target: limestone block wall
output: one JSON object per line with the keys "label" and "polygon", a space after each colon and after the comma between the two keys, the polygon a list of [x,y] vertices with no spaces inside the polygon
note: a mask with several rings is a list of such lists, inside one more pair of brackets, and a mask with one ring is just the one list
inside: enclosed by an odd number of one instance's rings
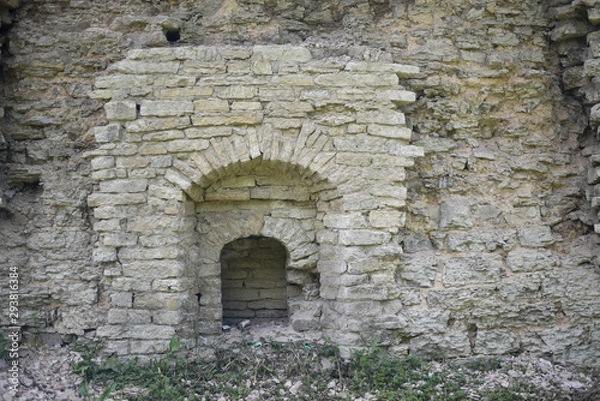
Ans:
{"label": "limestone block wall", "polygon": [[[186,47],[131,51],[126,59],[109,68],[109,74],[96,80],[93,97],[104,101],[109,124],[95,128],[96,141],[103,145],[88,154],[98,187],[87,199],[95,217],[94,230],[100,234],[92,259],[103,266],[105,295],[110,301],[107,324],[98,328],[97,335],[107,341],[109,349],[121,354],[140,354],[175,335],[194,343],[199,335],[219,335],[223,317],[223,278],[223,248],[233,241],[255,236],[281,241],[287,252],[284,293],[291,326],[297,330],[322,329],[340,333],[345,319],[361,312],[352,308],[335,319],[323,319],[324,310],[348,301],[386,302],[396,297],[394,261],[403,253],[396,237],[405,222],[406,189],[402,184],[405,172],[424,151],[410,144],[411,132],[399,107],[412,103],[416,95],[400,86],[400,81],[416,74],[419,68],[395,63],[374,63],[342,58],[315,59],[308,48],[287,46],[242,47]],[[349,261],[348,253],[365,256]]]}
{"label": "limestone block wall", "polygon": [[[174,334],[185,337],[190,347],[215,341],[223,311],[220,258],[225,247],[240,238],[272,238],[286,247],[287,312],[296,330],[317,330],[346,347],[373,341],[394,352],[438,357],[530,352],[567,363],[598,365],[600,277],[596,169],[597,141],[596,1],[557,0],[355,1],[172,0],[168,2],[124,1],[1,0],[0,147],[0,273],[6,275],[14,265],[21,271],[20,323],[24,331],[52,342],[71,341],[73,336],[108,340],[107,352],[157,357]],[[396,65],[419,66],[419,74],[400,76]],[[415,102],[403,105],[402,91],[413,92]],[[7,302],[8,287],[0,285],[0,302]],[[7,316],[0,315],[0,325],[8,327]]]}

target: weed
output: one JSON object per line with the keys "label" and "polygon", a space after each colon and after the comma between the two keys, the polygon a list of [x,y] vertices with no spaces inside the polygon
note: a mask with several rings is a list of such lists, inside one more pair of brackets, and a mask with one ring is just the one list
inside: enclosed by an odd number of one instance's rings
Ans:
{"label": "weed", "polygon": [[483,372],[487,372],[497,370],[501,368],[502,366],[500,359],[494,357],[488,358],[482,357],[470,360],[464,366],[470,370]]}
{"label": "weed", "polygon": [[[79,344],[78,349],[82,357],[81,361],[72,364],[73,370],[84,377],[81,392],[88,398],[92,383],[103,384],[105,390],[96,400],[102,400],[110,394],[131,400],[194,400],[226,398],[233,399],[245,399],[254,390],[261,389],[261,399],[280,400],[284,399],[341,401],[370,395],[378,400],[397,401],[460,401],[473,398],[465,390],[476,375],[467,374],[455,367],[440,368],[440,363],[431,363],[415,356],[393,357],[374,343],[354,353],[349,360],[342,360],[338,346],[327,339],[322,344],[284,343],[270,338],[261,340],[261,347],[240,343],[232,349],[217,349],[214,360],[188,360],[175,357],[181,343],[179,339],[173,338],[164,357],[144,365],[131,361],[120,361],[111,357],[98,364],[94,355],[98,348],[94,345]],[[513,387],[501,387],[478,391],[475,397],[483,401],[536,400],[545,401],[557,399],[557,394],[550,394],[527,383],[513,383]],[[500,359],[480,359],[470,362],[469,370],[488,371],[501,366]],[[295,394],[290,393],[293,386]]]}

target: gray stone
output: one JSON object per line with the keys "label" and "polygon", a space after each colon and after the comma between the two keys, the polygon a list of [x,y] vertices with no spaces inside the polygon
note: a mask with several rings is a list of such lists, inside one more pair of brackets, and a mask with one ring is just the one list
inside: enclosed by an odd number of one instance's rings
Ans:
{"label": "gray stone", "polygon": [[472,215],[470,205],[471,200],[463,198],[459,199],[444,200],[440,205],[439,219],[440,219],[439,225],[440,229],[453,228],[469,228],[473,226]]}
{"label": "gray stone", "polygon": [[137,112],[136,103],[131,101],[111,101],[104,106],[106,113],[107,119],[110,121],[129,121],[137,119]]}
{"label": "gray stone", "polygon": [[476,254],[471,256],[449,258],[441,261],[444,269],[442,280],[445,287],[451,287],[475,284],[498,283],[504,274],[504,264],[501,256],[497,254]]}
{"label": "gray stone", "polygon": [[517,336],[512,331],[505,329],[496,329],[494,330],[478,330],[476,335],[474,351],[475,354],[484,354],[488,355],[493,354],[505,354],[519,350],[520,346],[520,343]]}
{"label": "gray stone", "polygon": [[537,225],[539,226],[524,227],[517,230],[519,240],[522,246],[527,247],[542,247],[553,244],[559,239],[558,235],[554,234],[551,229],[547,226]]}
{"label": "gray stone", "polygon": [[343,245],[375,245],[388,243],[391,237],[389,233],[379,231],[371,230],[341,230],[340,233],[340,243]]}
{"label": "gray stone", "polygon": [[518,248],[509,252],[506,259],[506,262],[513,272],[528,272],[552,269],[559,265],[559,260],[550,250],[542,250]]}
{"label": "gray stone", "polygon": [[404,257],[400,263],[396,272],[396,281],[400,287],[432,287],[436,278],[437,268],[437,261],[435,256],[426,252],[425,254],[414,254]]}

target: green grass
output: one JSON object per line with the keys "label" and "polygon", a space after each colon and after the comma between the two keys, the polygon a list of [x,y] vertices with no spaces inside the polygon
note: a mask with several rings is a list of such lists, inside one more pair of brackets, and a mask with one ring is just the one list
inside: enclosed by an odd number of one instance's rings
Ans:
{"label": "green grass", "polygon": [[[321,344],[283,343],[268,339],[256,344],[238,344],[235,348],[216,350],[216,357],[205,360],[182,359],[175,356],[180,341],[173,338],[166,356],[143,366],[134,361],[121,361],[110,357],[99,363],[95,362],[96,347],[78,346],[83,360],[72,364],[73,370],[84,378],[80,393],[89,399],[102,400],[110,396],[116,400],[215,400],[221,397],[232,400],[239,400],[260,389],[260,400],[351,400],[370,393],[375,400],[396,401],[456,401],[470,399],[466,388],[477,389],[476,376],[501,368],[500,359],[475,359],[463,364],[464,369],[453,363],[439,365],[414,356],[394,357],[374,344],[354,353],[350,360],[342,360],[338,346],[328,341]],[[507,388],[501,387],[477,391],[478,399],[486,401],[533,400],[537,401],[571,399],[576,398],[562,398],[565,394],[538,389],[527,383],[516,383]],[[294,394],[290,394],[291,387],[295,384],[301,388]],[[95,398],[90,395],[92,387],[96,393],[104,392]]]}

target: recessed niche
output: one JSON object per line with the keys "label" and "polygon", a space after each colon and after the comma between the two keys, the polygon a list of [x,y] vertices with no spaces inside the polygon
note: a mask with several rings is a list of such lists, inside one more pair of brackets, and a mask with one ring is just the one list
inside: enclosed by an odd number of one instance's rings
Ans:
{"label": "recessed niche", "polygon": [[276,239],[257,236],[238,239],[225,245],[221,253],[221,274],[223,317],[223,324],[235,324],[244,319],[256,319],[265,320],[287,318],[288,314],[287,305],[287,292],[286,269],[287,252],[284,246]]}

